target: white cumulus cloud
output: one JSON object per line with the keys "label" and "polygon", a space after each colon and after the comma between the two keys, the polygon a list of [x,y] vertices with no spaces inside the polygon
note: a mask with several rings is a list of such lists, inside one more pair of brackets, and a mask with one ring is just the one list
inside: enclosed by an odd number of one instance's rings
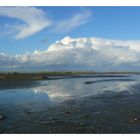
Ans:
{"label": "white cumulus cloud", "polygon": [[30,54],[18,55],[11,57],[4,54],[0,56],[0,64],[5,66],[6,64],[12,67],[13,66],[17,66],[17,69],[22,69],[23,67],[27,69],[47,70],[51,68],[51,70],[85,70],[106,71],[116,71],[120,70],[127,71],[132,71],[139,70],[140,66],[140,41],[134,40],[122,41],[124,40],[114,40],[99,38],[93,38],[95,37],[87,38],[76,38],[66,37],[59,41],[57,41],[51,45],[49,47],[46,51],[43,51],[37,50]]}

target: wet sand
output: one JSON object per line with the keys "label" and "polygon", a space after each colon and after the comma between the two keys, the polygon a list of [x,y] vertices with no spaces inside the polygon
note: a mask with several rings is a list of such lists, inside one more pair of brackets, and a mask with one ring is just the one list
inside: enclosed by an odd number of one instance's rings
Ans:
{"label": "wet sand", "polygon": [[[25,80],[21,79],[23,80],[15,81],[18,83],[12,82],[13,86],[10,82],[5,85],[0,81],[1,85],[1,89],[0,96],[1,100],[0,105],[0,133],[140,133],[140,93],[139,95],[140,87],[140,83],[138,82],[130,86],[130,90],[126,90],[124,89],[120,91],[108,90],[104,90],[104,92],[100,94],[84,96],[79,96],[73,97],[73,95],[60,102],[54,102],[50,100],[46,100],[45,98],[49,98],[44,94],[33,94],[29,92],[25,95],[26,89],[35,87],[41,83],[37,80]],[[113,75],[107,79],[100,79],[94,80],[94,78],[90,79],[78,79],[83,80],[81,86],[87,86],[88,90],[89,86],[94,86],[94,84],[98,84],[103,83],[101,87],[106,83],[115,82],[119,83],[126,82],[130,83],[135,81],[135,78],[128,78],[132,76],[122,76],[123,79],[120,78],[120,75],[112,80]],[[56,84],[61,82],[61,78],[58,80],[51,81],[50,87],[52,83]],[[46,86],[43,82],[43,87],[49,86],[49,83],[46,83]],[[67,89],[71,90],[72,86],[70,85]],[[61,96],[57,100],[62,98],[65,93]],[[89,88],[89,92],[95,92],[90,89]],[[88,93],[82,92],[86,95]],[[76,85],[80,85],[80,82]],[[17,90],[17,88],[20,89],[22,90]],[[75,81],[77,84],[77,79]],[[78,92],[81,90],[77,90]]]}

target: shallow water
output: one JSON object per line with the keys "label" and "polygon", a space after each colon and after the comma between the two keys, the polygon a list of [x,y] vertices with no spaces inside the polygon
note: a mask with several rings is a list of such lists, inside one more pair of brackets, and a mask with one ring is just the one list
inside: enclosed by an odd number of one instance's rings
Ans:
{"label": "shallow water", "polygon": [[75,78],[71,77],[55,77],[55,79],[36,82],[36,84],[24,87],[24,83],[22,86],[9,88],[11,86],[4,86],[4,88],[0,87],[0,115],[4,115],[4,119],[0,119],[0,132],[3,133],[140,133],[140,75],[118,75],[104,76],[98,75],[94,76],[87,75],[89,76]]}

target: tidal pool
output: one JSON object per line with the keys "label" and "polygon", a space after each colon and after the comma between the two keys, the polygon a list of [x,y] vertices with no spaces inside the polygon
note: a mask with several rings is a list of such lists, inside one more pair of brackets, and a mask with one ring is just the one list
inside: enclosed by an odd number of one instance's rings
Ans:
{"label": "tidal pool", "polygon": [[10,82],[6,85],[0,84],[0,133],[140,133],[140,75],[120,75],[116,76],[117,75],[105,76],[100,75],[92,76],[94,75],[83,76],[74,78],[72,77],[56,77],[50,80],[36,81],[35,84],[31,84],[31,82],[29,86],[24,86],[25,80],[22,86],[10,86]]}

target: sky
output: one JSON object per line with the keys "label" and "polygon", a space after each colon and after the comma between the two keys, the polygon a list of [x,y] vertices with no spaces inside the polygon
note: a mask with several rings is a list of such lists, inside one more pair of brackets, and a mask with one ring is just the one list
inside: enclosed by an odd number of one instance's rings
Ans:
{"label": "sky", "polygon": [[2,71],[6,70],[10,71],[43,70],[69,70],[67,71],[76,70],[82,70],[105,71],[139,71],[140,65],[140,27],[140,7],[72,7],[68,7],[0,7],[0,70]]}

